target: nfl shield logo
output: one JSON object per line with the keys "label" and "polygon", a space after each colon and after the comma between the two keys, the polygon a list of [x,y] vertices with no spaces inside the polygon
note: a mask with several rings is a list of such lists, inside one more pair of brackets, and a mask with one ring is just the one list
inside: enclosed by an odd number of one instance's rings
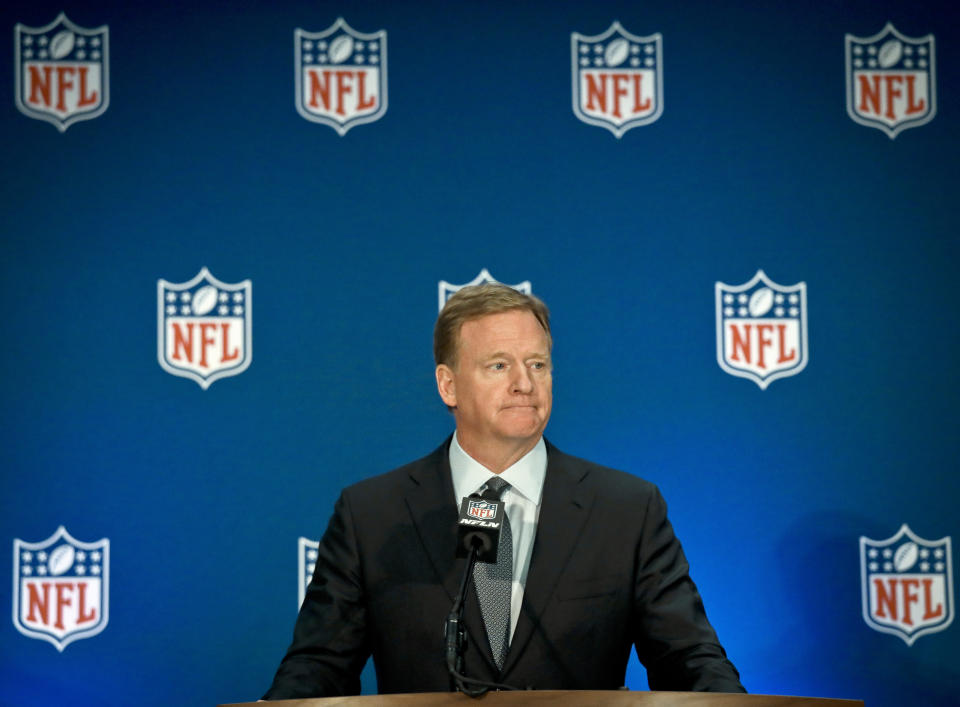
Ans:
{"label": "nfl shield logo", "polygon": [[29,117],[50,122],[63,132],[74,122],[96,118],[107,109],[109,100],[108,63],[108,29],[106,25],[93,29],[79,28],[62,13],[52,23],[40,28],[29,27],[18,23],[15,27],[15,102],[18,109]]}
{"label": "nfl shield logo", "polygon": [[468,506],[468,515],[475,518],[484,519],[494,518],[497,512],[498,504],[488,502],[484,500],[470,500]]}
{"label": "nfl shield logo", "polygon": [[319,541],[306,538],[302,536],[298,538],[298,609],[303,603],[307,587],[311,580],[315,569],[318,553]]}
{"label": "nfl shield logo", "polygon": [[910,38],[898,32],[889,22],[881,32],[871,37],[860,38],[848,33],[845,37],[846,90],[848,114],[855,122],[882,130],[892,139],[902,130],[923,125],[931,120],[936,112],[935,61],[934,35],[930,34],[920,38]]}
{"label": "nfl shield logo", "polygon": [[[486,268],[483,268],[477,276],[469,282],[461,285],[454,285],[442,279],[439,283],[439,309],[442,310],[448,299],[456,292],[464,287],[492,283],[502,284],[494,278]],[[509,286],[526,295],[532,294],[531,281],[525,281]]]}
{"label": "nfl shield logo", "polygon": [[954,613],[951,538],[948,536],[935,541],[925,540],[914,534],[905,523],[895,535],[885,540],[876,540],[860,536],[860,553],[863,618],[868,626],[878,631],[898,635],[909,645],[922,635],[944,630],[952,623]]}
{"label": "nfl shield logo", "polygon": [[341,17],[332,26],[321,32],[310,32],[297,28],[294,33],[295,59],[296,108],[304,119],[331,126],[342,136],[353,126],[378,120],[385,114],[387,107],[387,35],[385,29],[369,34],[356,32]]}
{"label": "nfl shield logo", "polygon": [[731,375],[753,379],[763,390],[775,379],[797,374],[805,368],[808,360],[806,286],[804,282],[789,286],[778,285],[768,278],[761,269],[748,283],[736,286],[715,282],[717,342],[717,360],[722,369]]}
{"label": "nfl shield logo", "polygon": [[571,39],[573,112],[582,122],[607,128],[619,139],[628,129],[655,122],[663,112],[663,79],[662,36],[658,33],[643,37],[630,34],[616,20],[606,32],[595,36],[588,36],[573,32]]}
{"label": "nfl shield logo", "polygon": [[252,359],[252,286],[250,280],[229,284],[219,281],[204,267],[192,280],[182,283],[172,283],[162,279],[158,280],[158,359],[162,368],[171,374],[194,379],[204,390],[218,378],[237,375],[247,369]]}
{"label": "nfl shield logo", "polygon": [[73,641],[99,634],[108,624],[109,566],[109,540],[105,538],[93,543],[77,541],[61,525],[55,533],[44,541],[33,543],[14,538],[13,622],[18,631],[29,637],[48,641],[61,651]]}

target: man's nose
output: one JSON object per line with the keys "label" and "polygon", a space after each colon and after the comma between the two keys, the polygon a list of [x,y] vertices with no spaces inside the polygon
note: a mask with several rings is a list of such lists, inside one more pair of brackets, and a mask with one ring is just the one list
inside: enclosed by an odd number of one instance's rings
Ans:
{"label": "man's nose", "polygon": [[514,392],[527,394],[533,391],[534,387],[534,383],[532,375],[529,369],[525,366],[519,366],[514,369],[514,374],[511,381],[512,385],[511,389]]}

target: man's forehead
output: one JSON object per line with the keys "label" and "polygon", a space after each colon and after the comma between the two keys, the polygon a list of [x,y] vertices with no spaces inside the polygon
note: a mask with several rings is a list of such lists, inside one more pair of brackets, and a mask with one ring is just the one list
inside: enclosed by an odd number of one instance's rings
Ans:
{"label": "man's forehead", "polygon": [[549,342],[547,334],[540,322],[531,312],[524,310],[510,310],[506,312],[485,315],[467,320],[461,326],[459,338],[461,345],[465,344],[471,348],[482,350],[486,353],[506,352],[507,348],[513,349],[518,345],[537,350],[532,352],[541,353],[545,355],[549,353]]}

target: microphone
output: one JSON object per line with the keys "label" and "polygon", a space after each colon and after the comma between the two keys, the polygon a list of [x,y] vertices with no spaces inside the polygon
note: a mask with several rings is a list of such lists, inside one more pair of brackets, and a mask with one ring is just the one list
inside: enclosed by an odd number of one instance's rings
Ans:
{"label": "microphone", "polygon": [[467,557],[476,546],[476,561],[487,563],[496,563],[500,535],[505,513],[505,505],[494,492],[481,496],[475,493],[462,499],[458,523],[457,557]]}
{"label": "microphone", "polygon": [[475,562],[495,563],[506,506],[491,489],[482,496],[476,493],[462,499],[457,528],[458,537],[457,556],[467,558],[457,597],[444,624],[445,657],[448,670],[455,687],[470,697],[480,697],[491,689],[513,690],[517,688],[504,684],[489,682],[470,678],[463,674],[463,652],[466,641],[466,633],[463,623],[463,614],[468,585]]}

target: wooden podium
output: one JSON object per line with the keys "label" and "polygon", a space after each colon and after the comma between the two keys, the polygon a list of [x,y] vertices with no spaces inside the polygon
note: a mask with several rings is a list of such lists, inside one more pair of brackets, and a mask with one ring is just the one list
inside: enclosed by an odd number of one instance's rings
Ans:
{"label": "wooden podium", "polygon": [[[490,692],[479,698],[472,698],[460,693],[427,693],[334,697],[284,700],[262,703],[284,707],[467,707],[472,703],[482,707],[627,707],[863,707],[863,700],[700,692],[592,691],[512,691]],[[257,702],[224,704],[218,707],[252,707]]]}

